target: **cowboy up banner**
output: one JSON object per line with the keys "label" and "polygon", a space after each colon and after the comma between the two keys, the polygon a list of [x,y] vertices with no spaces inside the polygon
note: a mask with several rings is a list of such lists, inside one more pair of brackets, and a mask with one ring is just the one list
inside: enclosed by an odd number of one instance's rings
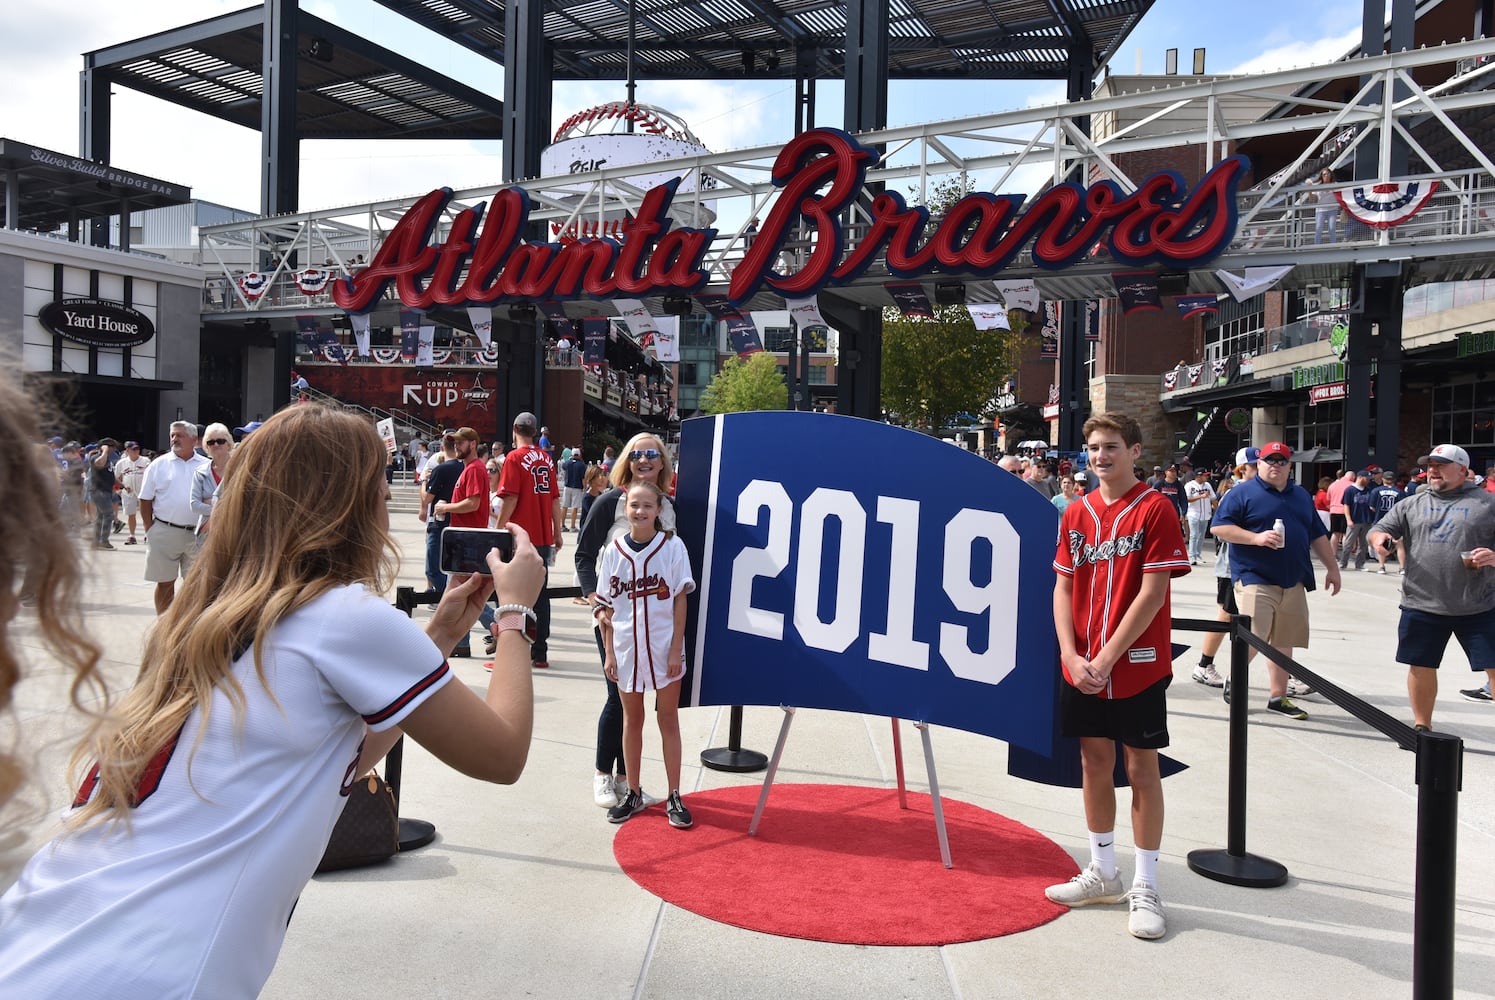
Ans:
{"label": "cowboy up banner", "polygon": [[324,366],[315,369],[314,380],[317,388],[344,403],[381,411],[404,411],[422,422],[441,427],[471,426],[486,434],[496,430],[497,421],[505,419],[496,406],[498,376],[492,368],[425,370],[398,365],[372,365]]}
{"label": "cowboy up banner", "polygon": [[[682,426],[676,521],[700,586],[692,596],[686,644],[692,660],[688,705],[785,705],[881,715],[949,726],[998,738],[1048,757],[1053,752],[1058,675],[1052,604],[1057,512],[1039,493],[992,463],[927,435],[867,420],[825,414],[760,411],[686,420]],[[920,473],[899,486],[878,462],[846,462],[847,455],[897,455]],[[784,462],[784,442],[795,442],[795,461]]]}

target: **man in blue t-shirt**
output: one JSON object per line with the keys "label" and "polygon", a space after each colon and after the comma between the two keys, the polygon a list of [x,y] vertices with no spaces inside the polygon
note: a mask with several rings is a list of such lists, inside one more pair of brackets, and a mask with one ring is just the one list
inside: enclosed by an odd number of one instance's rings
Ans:
{"label": "man in blue t-shirt", "polygon": [[1356,560],[1355,570],[1359,571],[1365,568],[1368,552],[1367,532],[1378,517],[1372,501],[1371,475],[1366,469],[1357,473],[1354,484],[1344,490],[1342,500],[1345,507],[1347,523],[1346,531],[1339,553],[1339,567],[1346,570],[1352,551]]}
{"label": "man in blue t-shirt", "polygon": [[[1310,494],[1288,478],[1291,449],[1282,442],[1272,442],[1261,448],[1257,463],[1258,475],[1229,490],[1217,509],[1211,527],[1213,535],[1231,545],[1230,559],[1236,599],[1241,613],[1252,617],[1252,632],[1290,658],[1295,647],[1308,647],[1309,621],[1306,592],[1316,587],[1310,554],[1318,557],[1327,569],[1325,584],[1332,596],[1340,591],[1341,577],[1327,530],[1318,515]],[[1305,695],[1313,692],[1298,681],[1290,691],[1287,672],[1275,663],[1268,661],[1269,691],[1268,709],[1298,720],[1308,717],[1287,695]],[[1272,527],[1279,518],[1285,526],[1281,534]]]}
{"label": "man in blue t-shirt", "polygon": [[[1401,491],[1395,484],[1395,472],[1389,470],[1383,473],[1381,485],[1372,487],[1369,491],[1374,520],[1379,521],[1399,502],[1416,490]],[[1399,537],[1395,542],[1399,568],[1399,572],[1405,573],[1406,560],[1405,543]],[[1376,554],[1379,564],[1379,573],[1387,574],[1386,563],[1389,553],[1384,549],[1377,549]]]}

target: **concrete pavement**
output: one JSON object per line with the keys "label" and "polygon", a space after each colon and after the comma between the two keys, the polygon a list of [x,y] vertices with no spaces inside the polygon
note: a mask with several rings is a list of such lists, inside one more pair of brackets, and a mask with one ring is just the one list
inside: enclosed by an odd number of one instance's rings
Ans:
{"label": "concrete pavement", "polygon": [[[1239,889],[1196,876],[1184,864],[1190,849],[1225,846],[1226,712],[1219,691],[1190,682],[1195,650],[1179,659],[1170,696],[1174,756],[1190,766],[1164,783],[1169,807],[1159,875],[1170,931],[1159,943],[1130,939],[1123,906],[1080,909],[1025,934],[940,948],[870,948],[792,940],[723,926],[660,902],[621,873],[611,854],[613,828],[591,800],[592,752],[604,687],[585,609],[557,600],[549,671],[536,674],[536,733],[526,775],[510,788],[462,778],[411,745],[406,752],[402,814],[435,823],[437,842],[383,866],[316,877],[304,892],[265,997],[304,1000],[359,996],[603,998],[662,997],[1034,998],[1067,995],[1174,998],[1410,996],[1417,791],[1412,756],[1321,698],[1305,698],[1306,723],[1266,715],[1258,669],[1250,723],[1249,850],[1285,863],[1292,877],[1279,889]],[[1458,844],[1457,980],[1460,997],[1495,996],[1495,789],[1495,707],[1463,702],[1455,689],[1476,684],[1456,646],[1445,665],[1435,724],[1467,741]],[[1302,662],[1399,718],[1407,719],[1404,669],[1394,663],[1397,577],[1349,572],[1341,595],[1311,594],[1314,642]],[[1005,744],[957,731],[936,728],[933,741],[943,793],[1032,825],[1085,861],[1086,839],[1079,792],[1008,777]],[[803,710],[796,718],[778,781],[894,785],[893,746],[887,719]],[[106,643],[110,678],[121,685],[135,674],[142,632],[153,619],[141,547],[88,553],[87,626]],[[18,693],[16,714],[36,752],[30,843],[46,830],[39,792],[58,808],[68,795],[60,771],[79,723],[63,706],[66,687],[59,671],[42,664],[24,614],[17,626],[34,668]],[[685,792],[762,779],[702,769],[699,751],[726,743],[726,709],[684,710]],[[1173,585],[1175,617],[1212,617],[1214,578],[1208,564]],[[747,708],[743,745],[770,752],[781,716],[777,708]],[[406,555],[400,582],[420,586],[421,526],[402,516],[395,534]],[[664,793],[656,733],[645,737],[644,788]],[[924,791],[919,743],[910,726],[903,741],[910,787]],[[481,658],[453,662],[461,682],[483,691]],[[1123,790],[1117,855],[1129,880],[1132,864]],[[557,585],[570,582],[569,548],[552,576]],[[1197,649],[1199,634],[1175,635]]]}

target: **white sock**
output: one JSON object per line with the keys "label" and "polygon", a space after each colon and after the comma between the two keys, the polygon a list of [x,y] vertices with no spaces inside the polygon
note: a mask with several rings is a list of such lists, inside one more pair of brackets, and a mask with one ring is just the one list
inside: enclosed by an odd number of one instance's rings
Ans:
{"label": "white sock", "polygon": [[1133,885],[1156,888],[1157,881],[1156,876],[1160,850],[1147,850],[1137,847],[1135,851],[1136,868]]}
{"label": "white sock", "polygon": [[1110,879],[1116,877],[1117,873],[1114,844],[1114,831],[1099,833],[1093,831],[1089,833],[1089,838],[1092,863],[1096,864],[1103,878]]}

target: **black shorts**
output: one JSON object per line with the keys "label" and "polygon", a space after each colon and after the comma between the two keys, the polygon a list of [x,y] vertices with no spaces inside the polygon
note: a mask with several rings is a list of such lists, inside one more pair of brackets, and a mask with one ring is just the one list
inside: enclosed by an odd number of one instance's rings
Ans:
{"label": "black shorts", "polygon": [[1343,513],[1330,513],[1330,521],[1329,530],[1331,534],[1344,534],[1347,529],[1347,516]]}
{"label": "black shorts", "polygon": [[1060,711],[1062,735],[1069,738],[1100,737],[1120,740],[1124,745],[1139,749],[1162,749],[1169,745],[1167,722],[1166,689],[1172,681],[1171,676],[1162,679],[1143,691],[1129,698],[1109,699],[1084,693],[1067,683],[1062,685]]}
{"label": "black shorts", "polygon": [[1233,581],[1228,577],[1217,577],[1217,604],[1228,613],[1234,615],[1239,613],[1238,607],[1234,595]]}

